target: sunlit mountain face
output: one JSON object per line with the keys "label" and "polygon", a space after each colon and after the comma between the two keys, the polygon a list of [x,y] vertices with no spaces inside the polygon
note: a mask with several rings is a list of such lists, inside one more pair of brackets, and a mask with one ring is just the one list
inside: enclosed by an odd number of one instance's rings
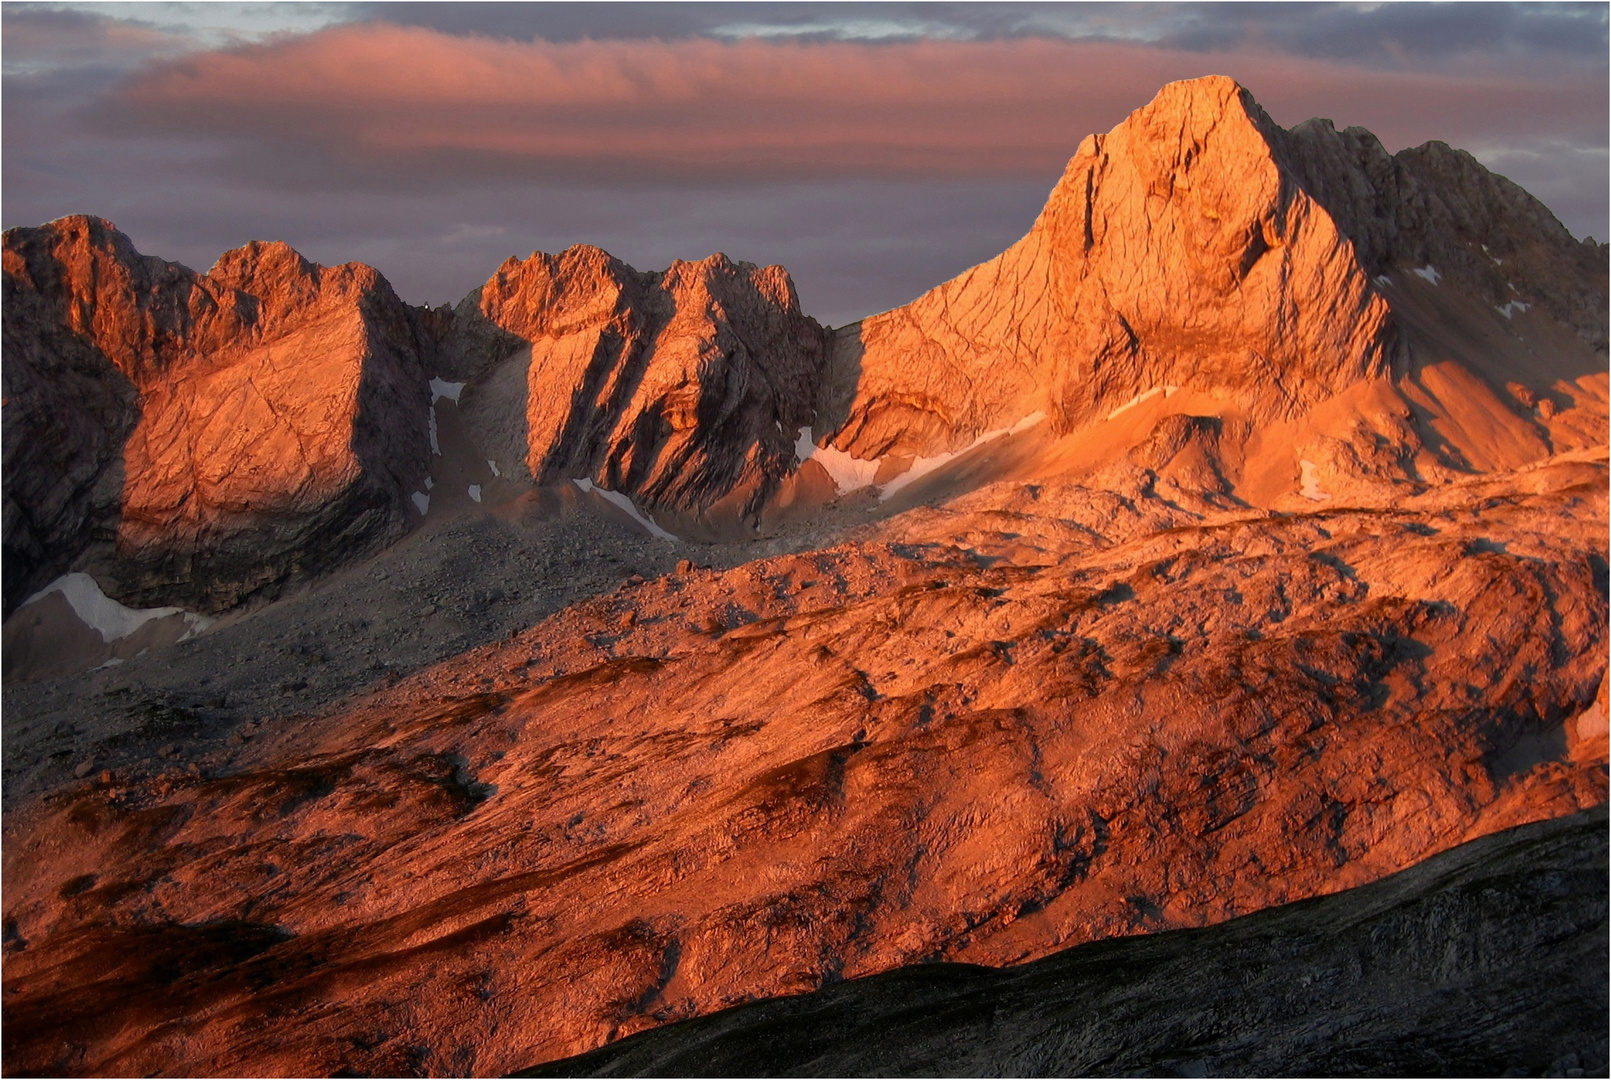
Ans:
{"label": "sunlit mountain face", "polygon": [[1259,6],[611,4],[8,4],[4,10],[5,228],[89,212],[114,220],[140,247],[199,269],[248,240],[283,240],[320,264],[360,260],[379,269],[407,302],[435,306],[461,298],[504,258],[592,243],[641,268],[715,253],[790,267],[807,312],[835,327],[899,305],[1007,247],[1027,230],[1080,139],[1111,128],[1168,82],[1218,72],[1234,75],[1284,127],[1318,116],[1371,129],[1391,153],[1435,139],[1461,148],[1543,200],[1576,237],[1606,237],[1606,15],[1600,5],[1460,4]]}
{"label": "sunlit mountain face", "polygon": [[832,5],[12,5],[5,8],[4,463],[4,1068],[15,1075],[442,1075],[582,1072],[1591,1074],[1606,1068],[1607,257],[1605,235],[1604,7],[1166,8]]}

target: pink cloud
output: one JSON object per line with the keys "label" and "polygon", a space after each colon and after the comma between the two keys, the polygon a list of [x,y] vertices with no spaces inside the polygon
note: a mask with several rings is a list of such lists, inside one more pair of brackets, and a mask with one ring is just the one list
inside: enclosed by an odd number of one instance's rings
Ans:
{"label": "pink cloud", "polygon": [[890,44],[617,40],[558,44],[468,37],[384,24],[359,24],[252,47],[201,53],[150,68],[120,88],[117,101],[136,129],[264,137],[315,147],[338,160],[367,167],[454,171],[488,164],[624,176],[640,172],[693,176],[912,175],[1043,175],[1065,161],[1085,134],[1110,128],[1170,80],[1215,72],[1236,76],[1286,126],[1316,114],[1370,127],[1393,149],[1437,137],[1458,145],[1502,146],[1550,139],[1604,147],[1607,110],[1603,70],[1513,70],[1484,76],[1379,70],[1270,53],[1197,53],[1134,45],[1046,40]]}

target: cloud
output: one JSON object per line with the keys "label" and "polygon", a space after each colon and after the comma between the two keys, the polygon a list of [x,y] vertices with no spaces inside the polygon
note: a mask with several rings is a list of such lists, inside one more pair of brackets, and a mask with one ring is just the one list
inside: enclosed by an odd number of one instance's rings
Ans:
{"label": "cloud", "polygon": [[920,41],[889,44],[708,39],[523,42],[368,22],[259,45],[205,52],[159,63],[124,85],[100,115],[108,132],[221,136],[258,149],[271,144],[300,170],[327,168],[335,175],[401,171],[448,177],[499,170],[537,177],[756,179],[814,176],[1026,176],[1058,168],[1085,134],[1110,128],[1170,80],[1215,72],[1237,76],[1283,124],[1320,114],[1370,127],[1393,149],[1433,137],[1520,149],[1541,139],[1604,145],[1606,118],[1603,65],[1492,73],[1363,70],[1351,64],[1255,51],[1201,52],[1126,43],[1029,38],[993,41]]}
{"label": "cloud", "polygon": [[4,4],[4,225],[30,225],[76,211],[109,216],[145,251],[205,269],[221,251],[253,239],[284,239],[321,263],[362,260],[381,269],[409,301],[437,303],[463,296],[506,257],[591,241],[646,270],[715,252],[790,267],[808,312],[836,324],[894,305],[998,252],[1024,233],[1081,137],[1111,128],[1170,80],[1216,71],[1236,76],[1287,127],[1316,114],[1373,129],[1391,149],[1443,138],[1532,190],[1578,234],[1607,234],[1605,5],[1296,5],[464,4],[221,6]]}
{"label": "cloud", "polygon": [[60,69],[95,69],[127,71],[153,58],[176,55],[196,48],[190,37],[140,23],[102,18],[83,11],[38,7],[8,7],[0,11],[4,21],[4,49],[0,67],[7,76],[35,75]]}
{"label": "cloud", "polygon": [[452,33],[555,42],[631,38],[737,37],[750,36],[820,40],[1000,40],[1029,37],[1142,42],[1194,51],[1252,48],[1342,59],[1368,66],[1399,66],[1407,57],[1422,65],[1463,62],[1479,55],[1490,61],[1519,56],[1583,59],[1603,64],[1607,42],[1607,12],[1604,3],[1166,3],[1120,4],[1013,2],[942,4],[852,3],[446,3],[419,2],[364,4],[356,17],[432,28]]}
{"label": "cloud", "polygon": [[302,2],[118,2],[53,2],[7,3],[0,15],[4,20],[5,70],[9,75],[87,66],[130,67],[151,58],[250,43],[289,33],[305,33],[361,17],[364,6],[350,3]]}

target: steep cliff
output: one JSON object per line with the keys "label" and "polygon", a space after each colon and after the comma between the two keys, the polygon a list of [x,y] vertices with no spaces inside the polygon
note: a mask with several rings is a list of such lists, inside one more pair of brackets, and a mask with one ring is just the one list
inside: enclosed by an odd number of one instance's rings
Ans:
{"label": "steep cliff", "polygon": [[721,518],[734,523],[750,518],[794,466],[794,431],[810,424],[825,353],[824,331],[802,312],[784,268],[735,263],[718,254],[697,263],[677,262],[663,273],[639,273],[595,247],[577,246],[557,255],[535,254],[523,262],[511,260],[460,305],[443,349],[443,371],[470,382],[459,403],[470,431],[489,456],[513,462],[540,485],[585,478],[673,519]]}
{"label": "steep cliff", "polygon": [[1145,402],[1150,420],[1190,411],[1225,422],[1226,478],[1242,500],[1271,506],[1304,490],[1351,495],[1364,484],[1418,486],[1470,471],[1511,468],[1556,452],[1604,442],[1607,260],[1600,245],[1576,242],[1538,201],[1462,152],[1434,142],[1390,157],[1369,132],[1314,120],[1285,132],[1232,79],[1211,77],[1172,84],[1112,131],[1083,142],[1029,233],[1008,251],[903,306],[837,332],[814,456],[858,482],[887,482],[1045,417],[1052,437],[1090,429]]}
{"label": "steep cliff", "polygon": [[[88,218],[7,235],[7,542],[41,563],[110,566],[150,594],[179,588],[216,605],[404,528],[408,486],[436,526],[298,599],[221,624],[184,647],[7,694],[4,942],[7,1072],[495,1074],[585,1050],[654,1026],[929,960],[1014,965],[1083,942],[1200,927],[1375,880],[1478,836],[1606,803],[1608,594],[1603,261],[1510,187],[1436,146],[1385,159],[1359,133],[1277,128],[1230,79],[1175,84],[1111,133],[1085,142],[1029,236],[1005,254],[905,307],[824,338],[781,272],[713,258],[644,275],[590,247],[508,263],[453,313],[404,310],[364,267],[311,268],[282,246],[243,248],[205,276],[140,256]],[[751,523],[757,508],[816,493],[823,516],[782,541],[685,549],[643,536],[640,507],[695,534]],[[620,529],[585,515],[601,487]]]}
{"label": "steep cliff", "polygon": [[865,320],[841,343],[857,376],[845,423],[833,444],[864,459],[895,453],[929,454],[955,449],[983,432],[1044,411],[1059,431],[1067,431],[1151,389],[1177,385],[1236,394],[1260,420],[1283,417],[1391,368],[1395,343],[1387,308],[1333,220],[1282,167],[1271,145],[1281,132],[1243,89],[1227,78],[1172,84],[1112,132],[1083,141],[1030,233],[1006,252],[905,306]]}
{"label": "steep cliff", "polygon": [[1434,141],[1390,155],[1371,132],[1356,126],[1339,132],[1329,120],[1312,119],[1273,139],[1284,163],[1351,241],[1362,268],[1372,276],[1430,266],[1443,278],[1496,307],[1519,302],[1544,308],[1604,356],[1607,345],[1606,251],[1599,243],[1576,241],[1543,204],[1505,177],[1491,173],[1468,153]]}
{"label": "steep cliff", "polygon": [[382,277],[365,266],[315,267],[283,244],[253,244],[225,254],[207,275],[137,253],[126,237],[100,218],[74,217],[5,234],[6,611],[70,565],[89,566],[121,599],[220,609],[299,573],[313,572],[398,535],[408,526],[406,490],[425,470],[427,392],[415,325]]}

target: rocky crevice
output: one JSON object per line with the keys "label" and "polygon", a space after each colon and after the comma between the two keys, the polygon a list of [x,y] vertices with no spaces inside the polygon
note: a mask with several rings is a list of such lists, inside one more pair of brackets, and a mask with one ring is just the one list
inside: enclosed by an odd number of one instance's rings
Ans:
{"label": "rocky crevice", "polygon": [[[653,509],[698,516],[727,499],[733,518],[749,519],[793,467],[793,433],[814,420],[813,404],[825,357],[824,331],[803,313],[784,269],[732,262],[720,254],[697,263],[678,262],[662,273],[640,273],[595,248],[578,246],[554,256],[537,253],[523,263],[511,260],[462,304],[442,350],[452,372],[471,381],[468,409],[475,413],[477,378],[508,362],[527,365],[523,466],[539,484],[584,477],[611,490],[628,492]],[[507,414],[513,402],[486,405]],[[479,428],[498,426],[490,414]]]}

